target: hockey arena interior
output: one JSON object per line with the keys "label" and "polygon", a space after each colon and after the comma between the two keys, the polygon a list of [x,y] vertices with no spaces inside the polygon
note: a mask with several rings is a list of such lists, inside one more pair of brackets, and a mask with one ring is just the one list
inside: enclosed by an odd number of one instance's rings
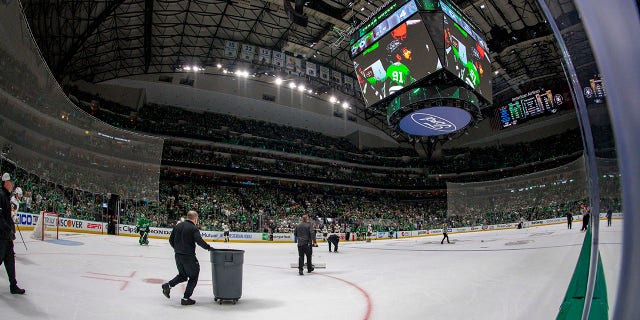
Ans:
{"label": "hockey arena interior", "polygon": [[[636,142],[640,132],[640,109],[637,102],[639,41],[640,13],[638,1],[548,0],[118,0],[4,0],[0,2],[0,135],[2,188],[0,194],[0,258],[7,272],[0,272],[0,311],[4,319],[299,319],[638,319],[640,288],[639,234],[640,154]],[[195,253],[185,265],[181,232],[195,225],[188,241]]]}

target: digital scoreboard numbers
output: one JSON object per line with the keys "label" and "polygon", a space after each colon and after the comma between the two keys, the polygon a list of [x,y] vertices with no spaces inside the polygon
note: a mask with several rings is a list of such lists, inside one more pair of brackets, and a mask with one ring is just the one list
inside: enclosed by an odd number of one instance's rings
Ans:
{"label": "digital scoreboard numbers", "polygon": [[551,90],[540,89],[535,91],[530,92],[517,97],[512,98],[512,101],[505,106],[500,107],[498,110],[498,114],[500,118],[502,128],[506,128],[521,122],[544,114],[555,113],[557,112],[557,106],[554,101],[554,97]]}
{"label": "digital scoreboard numbers", "polygon": [[606,90],[604,81],[601,79],[600,74],[589,80],[589,86],[584,87],[583,91],[586,99],[590,102],[599,104],[600,103],[604,103],[606,96]]}
{"label": "digital scoreboard numbers", "polygon": [[590,79],[590,86],[592,87],[594,94],[595,97],[600,98],[604,98],[606,95],[606,91],[603,80],[601,79]]}

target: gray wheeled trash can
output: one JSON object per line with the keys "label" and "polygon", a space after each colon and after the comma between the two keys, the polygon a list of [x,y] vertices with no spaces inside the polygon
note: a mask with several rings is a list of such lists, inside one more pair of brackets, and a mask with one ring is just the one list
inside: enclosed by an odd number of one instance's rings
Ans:
{"label": "gray wheeled trash can", "polygon": [[221,304],[223,300],[227,300],[231,301],[235,304],[241,296],[242,292],[243,263],[244,259],[244,250],[226,249],[215,249],[210,252],[210,260],[212,264],[212,280],[214,300]]}

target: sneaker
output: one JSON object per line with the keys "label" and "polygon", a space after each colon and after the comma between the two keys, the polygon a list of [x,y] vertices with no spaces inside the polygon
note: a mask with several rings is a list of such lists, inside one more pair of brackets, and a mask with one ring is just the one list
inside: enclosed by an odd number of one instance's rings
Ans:
{"label": "sneaker", "polygon": [[10,286],[10,293],[13,294],[21,294],[19,295],[25,294],[26,290],[24,289],[22,289],[16,286],[12,286],[11,288]]}
{"label": "sneaker", "polygon": [[163,285],[162,283],[162,291],[164,296],[169,299],[170,297],[170,292],[171,288],[169,284],[168,283],[164,283]]}
{"label": "sneaker", "polygon": [[308,273],[310,273],[314,271],[316,269],[312,266],[309,270],[308,268]]}
{"label": "sneaker", "polygon": [[299,269],[299,275],[303,275],[303,269]]}
{"label": "sneaker", "polygon": [[196,303],[196,301],[189,298],[184,298],[182,299],[181,300],[181,305],[192,305]]}

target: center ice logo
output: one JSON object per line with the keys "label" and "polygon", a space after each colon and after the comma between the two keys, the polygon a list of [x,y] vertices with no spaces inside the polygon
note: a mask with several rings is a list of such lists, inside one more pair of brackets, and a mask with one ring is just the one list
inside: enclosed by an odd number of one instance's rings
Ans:
{"label": "center ice logo", "polygon": [[419,125],[435,131],[439,131],[445,133],[450,133],[456,131],[457,129],[456,125],[448,120],[438,116],[426,113],[415,113],[411,115],[411,119],[417,124]]}

